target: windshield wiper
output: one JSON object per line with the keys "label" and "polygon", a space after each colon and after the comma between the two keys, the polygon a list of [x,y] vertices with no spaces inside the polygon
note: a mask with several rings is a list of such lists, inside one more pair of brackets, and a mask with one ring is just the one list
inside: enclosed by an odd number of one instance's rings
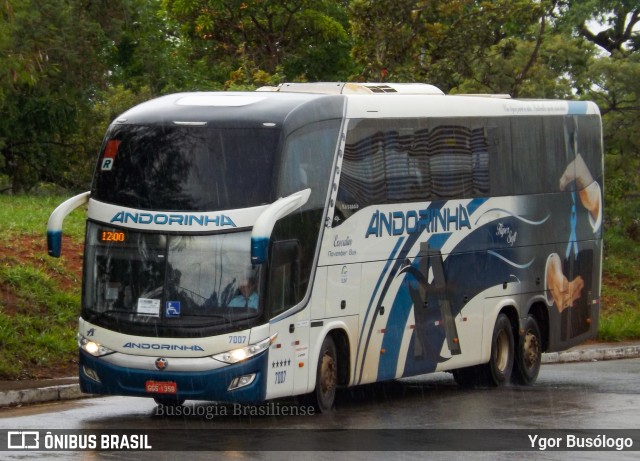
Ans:
{"label": "windshield wiper", "polygon": [[126,309],[111,309],[102,312],[90,311],[91,316],[92,320],[100,320],[106,317],[111,317],[112,314],[121,314],[134,315],[138,314],[134,311]]}

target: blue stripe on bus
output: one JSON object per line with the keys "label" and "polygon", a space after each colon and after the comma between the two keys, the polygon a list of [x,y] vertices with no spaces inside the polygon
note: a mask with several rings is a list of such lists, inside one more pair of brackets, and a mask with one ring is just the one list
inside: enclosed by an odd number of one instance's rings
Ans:
{"label": "blue stripe on bus", "polygon": [[266,237],[260,237],[260,238],[252,236],[251,241],[251,260],[252,264],[263,264],[267,261],[270,238]]}
{"label": "blue stripe on bus", "polygon": [[62,243],[62,230],[47,230],[47,238],[48,254],[53,257],[60,257],[61,253]]}
{"label": "blue stripe on bus", "polygon": [[489,199],[487,198],[475,198],[470,201],[466,208],[470,216],[482,205]]}
{"label": "blue stripe on bus", "polygon": [[[395,262],[392,258],[387,263],[393,263],[393,268],[389,272],[386,278],[382,292],[379,297],[371,321],[362,352],[362,357],[361,366],[356,384],[361,384],[364,371],[364,364],[372,334],[374,330],[376,320],[387,291],[398,271],[405,262],[405,259],[422,234],[425,230],[423,227],[420,231],[409,235]],[[426,209],[441,209],[449,202],[445,201],[443,202],[431,203]],[[366,319],[371,309],[372,305],[370,304],[367,309],[367,313],[362,329],[364,332],[366,325]],[[362,343],[363,342],[359,341],[357,351],[357,356],[359,356]],[[383,273],[379,281],[380,282],[384,275]],[[397,243],[394,253],[399,245]],[[355,369],[357,374],[357,361]]]}
{"label": "blue stripe on bus", "polygon": [[[410,281],[405,277],[393,303],[388,319],[386,329],[381,348],[385,352],[381,354],[378,369],[378,380],[392,379],[395,378],[396,367],[400,353],[401,344],[408,321],[409,315],[413,307],[413,302],[410,295],[409,288]],[[443,247],[444,243],[449,239],[452,233],[432,235],[427,241],[429,245],[432,249],[439,250]],[[412,263],[416,267],[420,262],[420,258],[416,257]]]}
{"label": "blue stripe on bus", "polygon": [[[365,314],[365,317],[362,326],[366,325],[367,319],[371,310],[371,306],[372,306],[377,293],[387,272],[391,266],[392,262],[395,260],[395,256],[398,250],[401,246],[404,240],[404,237],[401,237],[396,244],[391,253],[383,269],[375,286]],[[356,351],[360,350],[361,343],[363,335],[359,335],[358,343]],[[356,360],[354,366],[354,370],[358,369],[357,368],[358,362],[358,358],[359,354],[357,352],[356,356]],[[364,361],[364,355],[363,358]]]}
{"label": "blue stripe on bus", "polygon": [[[413,306],[413,302],[410,296],[409,289],[409,281],[403,281],[401,286],[392,305],[384,335],[381,348],[385,352],[380,355],[378,367],[378,376],[377,380],[394,379],[403,337],[407,326],[409,315]],[[453,234],[451,233],[438,234],[431,235],[427,241],[431,248],[437,250],[441,250],[446,242]],[[470,216],[483,204],[489,200],[486,198],[478,198],[470,201],[467,207]],[[411,247],[407,249],[407,253],[414,244],[417,239],[411,242],[407,241],[407,246]],[[414,265],[420,264],[417,256],[412,263]]]}
{"label": "blue stripe on bus", "polygon": [[409,316],[413,306],[408,285],[408,278],[405,277],[391,307],[381,347],[380,359],[378,365],[378,371],[377,380],[380,381],[395,378],[400,348]]}
{"label": "blue stripe on bus", "polygon": [[589,105],[587,101],[567,101],[568,107],[568,115],[583,115],[587,114],[588,109]]}
{"label": "blue stripe on bus", "polygon": [[[384,286],[373,311],[373,315],[369,326],[369,330],[364,344],[362,358],[362,364],[357,382],[358,384],[361,383],[364,370],[364,364],[369,346],[370,341],[373,333],[377,317],[379,314],[382,303],[386,296],[388,290],[398,271],[402,266],[410,250],[413,246],[419,235],[419,233],[414,233],[406,241],[402,249],[399,253],[396,259],[390,259],[389,262],[393,264],[391,270],[389,271],[385,281]],[[368,306],[368,312],[370,311],[372,306]],[[366,323],[363,323],[363,330],[364,330]],[[361,344],[359,343],[359,348]]]}

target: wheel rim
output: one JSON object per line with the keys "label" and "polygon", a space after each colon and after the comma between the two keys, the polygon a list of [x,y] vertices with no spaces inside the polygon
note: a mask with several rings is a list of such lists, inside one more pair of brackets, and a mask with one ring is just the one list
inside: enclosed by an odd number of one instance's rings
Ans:
{"label": "wheel rim", "polygon": [[330,355],[325,353],[322,359],[321,372],[321,376],[320,385],[322,394],[325,395],[330,394],[335,388],[336,380],[336,376],[335,362],[334,358]]}
{"label": "wheel rim", "polygon": [[524,339],[523,350],[523,359],[525,367],[530,370],[536,367],[539,359],[540,352],[539,346],[539,342],[537,336],[533,332],[529,330],[526,334]]}
{"label": "wheel rim", "polygon": [[495,361],[496,367],[501,373],[505,372],[509,361],[509,340],[507,334],[504,330],[501,330],[498,335],[496,339],[496,352]]}

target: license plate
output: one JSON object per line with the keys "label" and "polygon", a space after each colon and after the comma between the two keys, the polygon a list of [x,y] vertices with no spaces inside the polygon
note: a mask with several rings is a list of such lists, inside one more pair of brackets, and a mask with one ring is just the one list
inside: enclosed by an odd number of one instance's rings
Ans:
{"label": "license plate", "polygon": [[177,394],[177,383],[173,382],[166,382],[150,381],[146,381],[146,392],[150,393],[163,394]]}

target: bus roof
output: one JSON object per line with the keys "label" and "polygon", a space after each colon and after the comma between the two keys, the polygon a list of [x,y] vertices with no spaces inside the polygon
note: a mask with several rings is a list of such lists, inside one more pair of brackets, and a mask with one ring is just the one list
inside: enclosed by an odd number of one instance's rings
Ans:
{"label": "bus roof", "polygon": [[[172,94],[143,103],[129,110],[116,119],[115,124],[143,124],[162,123],[182,125],[213,124],[226,127],[241,126],[282,125],[295,112],[296,116],[305,113],[317,120],[332,118],[397,118],[523,116],[599,114],[599,108],[591,101],[512,99],[506,95],[445,95],[434,86],[419,83],[407,84],[301,83],[297,84],[284,84],[277,87],[264,87],[255,92],[197,92]],[[312,110],[298,111],[303,105]],[[342,109],[346,103],[346,112]]]}
{"label": "bus roof", "polygon": [[259,92],[276,92],[299,93],[330,94],[399,94],[445,95],[440,89],[432,85],[423,83],[356,83],[334,82],[318,82],[316,83],[284,83],[276,87],[268,86],[262,87],[257,90]]}
{"label": "bus roof", "polygon": [[543,115],[570,115],[599,114],[599,108],[592,102],[580,101],[532,99],[513,99],[507,94],[473,94],[445,95],[441,90],[432,85],[421,83],[356,83],[320,82],[318,83],[285,83],[275,87],[262,87],[256,91],[261,92],[328,94],[343,94],[349,101],[347,107],[347,118],[399,118],[432,116],[436,117]]}
{"label": "bus roof", "polygon": [[216,92],[191,92],[171,94],[142,103],[125,112],[115,120],[115,124],[141,124],[212,125],[230,127],[237,125],[245,127],[255,125],[273,126],[282,124],[297,109],[310,103],[319,119],[343,117],[344,97],[336,95],[326,95],[303,93]]}
{"label": "bus roof", "polygon": [[576,115],[599,114],[599,110],[595,103],[587,101],[547,100],[527,100],[492,98],[476,96],[452,95],[435,95],[431,96],[415,95],[397,95],[392,98],[385,96],[376,96],[348,95],[348,100],[346,118],[407,118],[430,117],[484,117],[564,115]]}

